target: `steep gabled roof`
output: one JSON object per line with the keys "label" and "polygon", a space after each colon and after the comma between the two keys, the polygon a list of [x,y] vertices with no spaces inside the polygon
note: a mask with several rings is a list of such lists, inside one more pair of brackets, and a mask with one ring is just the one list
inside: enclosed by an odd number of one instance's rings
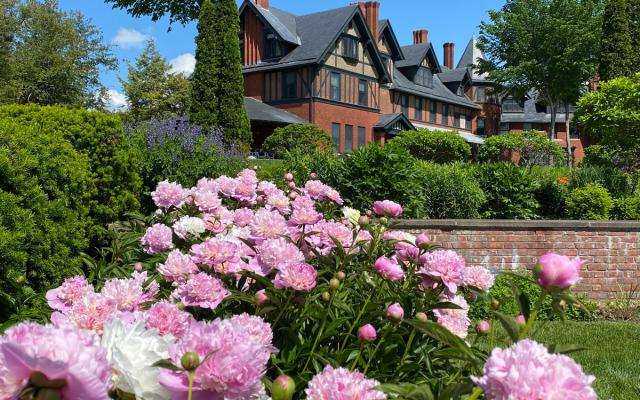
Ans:
{"label": "steep gabled roof", "polygon": [[403,113],[392,113],[388,114],[381,114],[379,119],[374,128],[379,129],[387,130],[397,122],[401,122],[405,126],[406,130],[415,130],[415,126],[411,122]]}
{"label": "steep gabled roof", "polygon": [[289,112],[266,104],[254,98],[248,97],[244,97],[244,105],[250,120],[254,122],[267,122],[277,124],[305,124],[309,122]]}
{"label": "steep gabled roof", "polygon": [[480,74],[478,72],[474,67],[477,63],[479,59],[484,60],[484,56],[482,52],[479,48],[477,44],[477,40],[473,36],[468,43],[458,63],[457,68],[466,68],[470,70],[471,74],[472,80],[477,81],[485,81],[489,78],[486,73]]}
{"label": "steep gabled roof", "polygon": [[427,43],[402,46],[402,51],[406,59],[396,62],[396,67],[401,68],[416,67],[422,64],[423,60],[427,57],[429,58],[431,64],[434,65],[437,73],[441,72],[442,68],[439,62],[435,51],[431,42]]}
{"label": "steep gabled roof", "polygon": [[443,83],[461,82],[466,79],[470,80],[471,76],[467,68],[457,68],[455,69],[448,69],[438,74],[437,74],[440,79]]}
{"label": "steep gabled roof", "polygon": [[404,59],[404,55],[401,47],[389,20],[387,19],[380,20],[379,37],[384,37],[391,48],[391,50],[396,54],[391,54],[396,60],[400,60]]}
{"label": "steep gabled roof", "polygon": [[480,109],[480,107],[473,102],[465,95],[459,96],[447,88],[437,75],[434,75],[433,80],[433,87],[428,87],[416,84],[410,80],[397,68],[394,71],[394,79],[391,88],[398,91],[431,98],[448,103],[458,105],[469,108]]}
{"label": "steep gabled roof", "polygon": [[250,7],[254,12],[266,25],[270,26],[283,41],[296,45],[302,44],[297,34],[296,17],[292,14],[276,8],[264,9],[250,0],[244,2],[239,9],[239,13],[242,14],[246,7]]}

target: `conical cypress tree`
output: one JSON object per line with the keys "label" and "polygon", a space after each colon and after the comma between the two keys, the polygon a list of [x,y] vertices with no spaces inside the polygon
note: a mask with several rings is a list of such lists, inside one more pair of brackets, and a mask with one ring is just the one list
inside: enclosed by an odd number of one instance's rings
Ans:
{"label": "conical cypress tree", "polygon": [[216,20],[214,8],[211,0],[204,0],[201,6],[199,18],[197,26],[198,32],[196,39],[196,63],[192,78],[190,117],[193,122],[204,127],[215,127],[219,125],[218,116],[216,92],[218,74],[215,72],[218,64],[215,59],[217,46],[216,25],[222,24],[222,21]]}
{"label": "conical cypress tree", "polygon": [[635,54],[635,58],[634,63],[632,67],[633,72],[640,72],[640,0],[627,0],[629,8],[630,26],[631,43],[633,52]]}
{"label": "conical cypress tree", "polygon": [[635,56],[631,42],[630,24],[629,11],[625,0],[608,0],[605,10],[602,34],[602,43],[599,70],[600,78],[606,81],[617,77],[626,76],[631,74]]}
{"label": "conical cypress tree", "polygon": [[246,149],[250,145],[252,137],[249,119],[244,106],[244,84],[242,72],[239,37],[240,27],[238,9],[235,0],[217,0],[214,9],[214,15],[216,39],[216,45],[214,53],[215,94],[217,101],[217,110],[218,124],[223,130],[223,136],[227,143],[234,143]]}

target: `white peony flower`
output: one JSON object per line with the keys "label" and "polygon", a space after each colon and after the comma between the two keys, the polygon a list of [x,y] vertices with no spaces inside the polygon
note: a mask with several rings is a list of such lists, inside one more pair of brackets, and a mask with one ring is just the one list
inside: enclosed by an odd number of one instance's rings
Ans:
{"label": "white peony flower", "polygon": [[170,358],[168,349],[175,339],[171,336],[159,336],[157,330],[146,330],[143,322],[137,322],[131,325],[117,318],[105,323],[101,344],[107,351],[107,356],[115,372],[115,384],[116,388],[126,393],[135,394],[136,398],[147,400],[170,400],[170,394],[158,383],[160,368],[151,366],[158,361]]}
{"label": "white peony flower", "polygon": [[357,225],[360,217],[361,216],[360,211],[352,208],[346,206],[342,208],[343,215],[353,226]]}
{"label": "white peony flower", "polygon": [[193,239],[197,239],[202,234],[206,231],[206,227],[205,223],[201,218],[185,216],[176,222],[173,226],[173,228],[177,236],[184,240]]}

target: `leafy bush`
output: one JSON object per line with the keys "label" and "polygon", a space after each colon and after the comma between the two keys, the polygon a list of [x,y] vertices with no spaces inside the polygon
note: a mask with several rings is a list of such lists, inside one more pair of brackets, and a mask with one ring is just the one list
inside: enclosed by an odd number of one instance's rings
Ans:
{"label": "leafy bush", "polygon": [[531,219],[536,218],[539,205],[535,197],[536,185],[532,177],[526,169],[520,168],[509,162],[482,164],[476,169],[476,176],[488,200],[482,208],[482,213],[485,218],[506,219]]}
{"label": "leafy bush", "polygon": [[52,106],[43,107],[34,105],[22,106],[0,106],[0,121],[7,121],[19,124],[25,128],[32,127],[37,134],[60,135],[71,143],[76,150],[87,156],[90,168],[88,189],[89,215],[97,224],[103,224],[117,220],[129,212],[139,209],[139,193],[141,181],[137,172],[137,161],[127,145],[120,120],[117,116],[96,112]]}
{"label": "leafy bush", "polygon": [[300,152],[310,154],[318,150],[327,150],[332,149],[332,143],[330,135],[318,126],[310,124],[292,124],[287,126],[278,128],[266,139],[263,145],[263,149],[274,154],[277,158],[282,158],[289,152]]}
{"label": "leafy bush", "polygon": [[535,184],[534,196],[540,205],[538,213],[541,218],[546,219],[563,219],[566,215],[566,198],[570,192],[569,187],[569,178],[571,171],[569,168],[551,167],[544,167],[534,166],[527,171],[531,174]]}
{"label": "leafy bush", "polygon": [[[226,174],[235,174],[243,167],[244,163],[239,152],[233,146],[227,147],[222,140],[222,133],[218,130],[212,129],[208,132],[200,127],[191,123],[187,118],[175,118],[177,119],[157,120],[128,130],[127,137],[140,162],[140,172],[143,182],[143,193],[148,195],[159,182],[165,180],[182,182],[186,185],[193,186],[199,178],[205,176],[213,178]],[[150,201],[147,196],[145,203],[145,209],[150,210]]]}
{"label": "leafy bush", "polygon": [[634,182],[633,176],[624,172],[620,169],[615,167],[583,167],[573,169],[569,181],[569,188],[572,189],[582,188],[590,184],[599,184],[606,188],[613,197],[625,197],[634,195],[636,188],[636,182]]}
{"label": "leafy bush", "polygon": [[494,162],[507,161],[511,160],[512,154],[519,151],[524,146],[524,142],[522,136],[517,134],[510,133],[506,134],[493,135],[487,138],[484,143],[480,147],[479,160],[483,162]]}
{"label": "leafy bush", "polygon": [[613,204],[609,214],[611,219],[618,220],[640,220],[640,197],[629,197],[627,198],[621,198],[613,200]]}
{"label": "leafy bush", "polygon": [[420,182],[424,190],[425,210],[428,217],[435,219],[463,219],[480,218],[479,210],[485,200],[485,195],[471,171],[465,168],[464,164],[439,165],[422,162],[419,165]]}
{"label": "leafy bush", "polygon": [[332,185],[337,185],[343,169],[344,159],[331,150],[319,150],[313,153],[295,151],[287,154],[285,161],[285,168],[287,172],[291,172],[298,180],[309,180],[312,173],[317,174],[319,179]]}
{"label": "leafy bush", "polygon": [[519,165],[525,166],[542,165],[560,165],[565,159],[564,151],[556,142],[548,140],[545,134],[535,131],[528,131],[526,132],[512,132],[505,134],[495,135],[488,138],[480,149],[480,160],[484,162],[494,162],[510,160],[513,154],[518,152],[519,158]]}
{"label": "leafy bush", "polygon": [[420,130],[405,131],[391,141],[404,148],[414,157],[421,160],[437,163],[444,163],[460,161],[468,161],[471,155],[471,147],[456,132],[440,131],[432,131],[425,129],[418,129]]}
{"label": "leafy bush", "polygon": [[614,158],[616,155],[616,151],[610,147],[601,145],[590,145],[584,149],[584,158],[580,163],[580,167],[612,167]]}
{"label": "leafy bush", "polygon": [[568,197],[566,201],[567,207],[567,213],[569,217],[575,219],[598,220],[607,220],[609,216],[609,212],[613,205],[613,201],[608,191],[604,187],[599,184],[590,184],[584,187],[574,190]]}
{"label": "leafy bush", "polygon": [[31,313],[37,311],[32,303],[23,304],[23,301],[39,301],[38,296],[42,296],[43,291],[61,283],[62,279],[82,271],[80,253],[87,248],[88,212],[86,195],[92,191],[88,160],[86,156],[78,153],[69,142],[54,132],[48,133],[31,125],[20,123],[0,121],[0,321],[4,321],[13,313],[20,312],[22,305],[32,307]]}

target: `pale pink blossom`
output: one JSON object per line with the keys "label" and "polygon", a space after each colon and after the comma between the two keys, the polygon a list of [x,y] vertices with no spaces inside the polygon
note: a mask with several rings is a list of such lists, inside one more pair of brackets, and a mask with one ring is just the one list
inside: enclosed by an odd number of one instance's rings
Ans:
{"label": "pale pink blossom", "polygon": [[226,297],[230,295],[229,291],[225,289],[222,281],[205,273],[201,272],[192,276],[185,282],[180,284],[173,293],[172,297],[180,300],[184,305],[203,308],[215,309]]}
{"label": "pale pink blossom", "polygon": [[67,278],[59,288],[49,290],[46,294],[46,297],[49,305],[52,309],[60,311],[68,311],[77,300],[80,299],[87,294],[94,292],[94,288],[83,276],[75,276],[77,277]]}
{"label": "pale pink blossom", "polygon": [[269,352],[275,352],[276,350],[272,343],[273,339],[273,333],[270,324],[266,322],[260,316],[250,315],[246,313],[235,315],[228,320],[234,324],[241,326],[248,334],[257,339],[259,343],[263,345]]}
{"label": "pale pink blossom", "polygon": [[267,196],[266,201],[266,205],[268,209],[275,209],[283,215],[288,215],[290,212],[290,207],[289,209],[290,202],[289,198],[282,192],[278,193],[274,193]]}
{"label": "pale pink blossom", "polygon": [[492,273],[486,268],[478,266],[473,267],[468,267],[464,268],[463,275],[463,286],[471,286],[475,287],[484,291],[488,291],[494,284],[495,279]]}
{"label": "pale pink blossom", "polygon": [[200,244],[196,244],[191,247],[192,258],[194,262],[210,266],[214,266],[228,262],[233,260],[238,250],[238,246],[232,242],[215,238],[210,238]]}
{"label": "pale pink blossom", "polygon": [[270,211],[263,208],[256,212],[250,225],[251,232],[252,236],[258,239],[272,239],[277,238],[286,233],[287,223],[283,216],[276,211]]}
{"label": "pale pink blossom", "polygon": [[394,246],[395,250],[400,250],[412,247],[414,247],[416,237],[408,232],[396,230],[386,231],[383,235],[383,240],[390,241],[395,241]]}
{"label": "pale pink blossom", "polygon": [[306,194],[312,198],[316,200],[323,201],[331,201],[339,205],[343,205],[343,201],[341,198],[339,193],[334,189],[324,184],[320,181],[316,180],[311,180],[306,182],[304,189]]}
{"label": "pale pink blossom", "polygon": [[230,197],[234,194],[236,185],[239,183],[236,179],[225,176],[221,176],[214,180],[218,187],[221,194],[226,197]]}
{"label": "pale pink blossom", "polygon": [[188,329],[190,325],[194,320],[192,316],[188,313],[179,309],[178,306],[165,300],[162,300],[152,305],[144,315],[146,327],[150,329],[158,329],[160,336],[171,335],[176,338],[181,338]]}
{"label": "pale pink blossom", "polygon": [[396,281],[404,279],[404,271],[395,259],[382,256],[375,261],[374,266],[375,270],[384,278],[390,281]]}
{"label": "pale pink blossom", "polygon": [[218,193],[219,191],[219,186],[216,180],[214,180],[204,177],[206,178],[201,178],[197,183],[195,189],[194,187],[194,191],[209,192]]}
{"label": "pale pink blossom", "polygon": [[258,184],[256,191],[257,193],[268,196],[272,194],[274,194],[280,192],[280,190],[276,185],[271,182],[267,181],[260,181]]}
{"label": "pale pink blossom", "polygon": [[256,249],[259,260],[265,271],[270,271],[274,269],[279,269],[289,264],[304,262],[305,258],[303,254],[296,245],[283,238],[278,238],[276,239],[268,239],[261,243]]}
{"label": "pale pink blossom", "polygon": [[579,364],[566,355],[556,354],[550,354],[544,346],[534,341],[527,339],[518,342],[507,349],[495,348],[485,364],[482,377],[472,377],[473,382],[484,390],[485,397],[489,400],[569,399],[584,400],[595,400],[599,398],[592,387],[595,377],[585,374]]}
{"label": "pale pink blossom", "polygon": [[436,322],[443,326],[456,335],[462,338],[466,338],[471,321],[468,317],[469,306],[464,297],[456,295],[443,295],[439,298],[441,302],[446,302],[455,304],[461,308],[457,309],[450,308],[436,309],[433,311],[436,318]]}
{"label": "pale pink blossom", "polygon": [[274,287],[279,288],[277,289],[291,288],[297,291],[309,291],[315,287],[316,283],[316,278],[317,272],[313,266],[305,263],[298,263],[294,264],[289,264],[280,268],[274,279]]}
{"label": "pale pink blossom", "polygon": [[541,256],[538,260],[540,270],[538,274],[536,271],[536,278],[539,285],[546,289],[556,288],[561,289],[566,289],[576,284],[579,279],[579,273],[581,268],[582,262],[579,257],[574,258],[573,260],[566,256],[550,253],[548,254]]}
{"label": "pale pink blossom", "polygon": [[386,396],[383,392],[373,389],[381,384],[377,381],[372,379],[367,379],[364,374],[357,371],[350,371],[345,368],[339,368],[335,369],[331,366],[327,365],[322,372],[314,376],[305,390],[306,400],[386,400]]}
{"label": "pale pink blossom", "polygon": [[218,196],[217,192],[199,190],[195,192],[194,203],[199,210],[204,213],[215,213],[222,204],[221,200]]}
{"label": "pale pink blossom", "polygon": [[173,247],[172,236],[172,229],[163,224],[157,223],[147,229],[141,241],[144,247],[145,252],[149,254],[156,254],[167,250]]}
{"label": "pale pink blossom", "polygon": [[433,279],[439,279],[449,291],[451,293],[456,293],[458,286],[463,285],[463,274],[465,266],[464,259],[454,251],[448,250],[438,250],[425,256],[425,266],[418,270],[420,274],[428,276]]}
{"label": "pale pink blossom", "polygon": [[248,226],[251,222],[253,218],[254,213],[251,209],[247,208],[239,208],[234,211],[233,221],[236,225],[240,227],[244,227]]}
{"label": "pale pink blossom", "polygon": [[158,184],[155,191],[151,192],[151,196],[156,206],[160,208],[167,209],[174,207],[179,208],[184,205],[190,193],[189,191],[184,189],[181,185],[174,182],[169,182],[165,180]]}
{"label": "pale pink blossom", "polygon": [[134,271],[131,279],[114,279],[107,281],[101,291],[102,296],[113,301],[119,311],[135,311],[140,309],[143,304],[153,300],[159,291],[159,285],[155,280],[147,284],[147,271],[141,273]]}
{"label": "pale pink blossom", "polygon": [[176,249],[170,252],[165,262],[161,264],[159,264],[157,269],[160,274],[163,275],[166,280],[170,282],[174,281],[181,282],[185,280],[190,275],[198,272],[198,268],[189,255],[184,254],[179,250]]}
{"label": "pale pink blossom", "polygon": [[309,208],[295,207],[289,220],[290,223],[296,225],[312,225],[317,223],[321,220],[323,216],[313,208]]}
{"label": "pale pink blossom", "polygon": [[468,333],[469,326],[471,325],[471,321],[465,317],[464,318],[450,315],[442,315],[437,318],[437,323],[448,329],[452,333],[457,336],[463,339],[467,337]]}
{"label": "pale pink blossom", "polygon": [[60,380],[64,383],[59,390],[60,398],[64,400],[80,399],[87,400],[108,400],[112,374],[105,350],[100,345],[99,339],[95,333],[76,329],[69,326],[38,325],[27,321],[8,329],[0,339],[0,399],[17,399],[21,391],[29,385],[29,380],[34,372],[41,372],[49,381]]}
{"label": "pale pink blossom", "polygon": [[76,301],[68,312],[64,313],[56,313],[52,314],[51,319],[54,324],[62,326],[67,325],[71,325],[81,329],[96,331],[98,334],[102,334],[103,326],[105,321],[113,317],[117,310],[117,306],[115,302],[101,294],[95,293],[89,293]]}

